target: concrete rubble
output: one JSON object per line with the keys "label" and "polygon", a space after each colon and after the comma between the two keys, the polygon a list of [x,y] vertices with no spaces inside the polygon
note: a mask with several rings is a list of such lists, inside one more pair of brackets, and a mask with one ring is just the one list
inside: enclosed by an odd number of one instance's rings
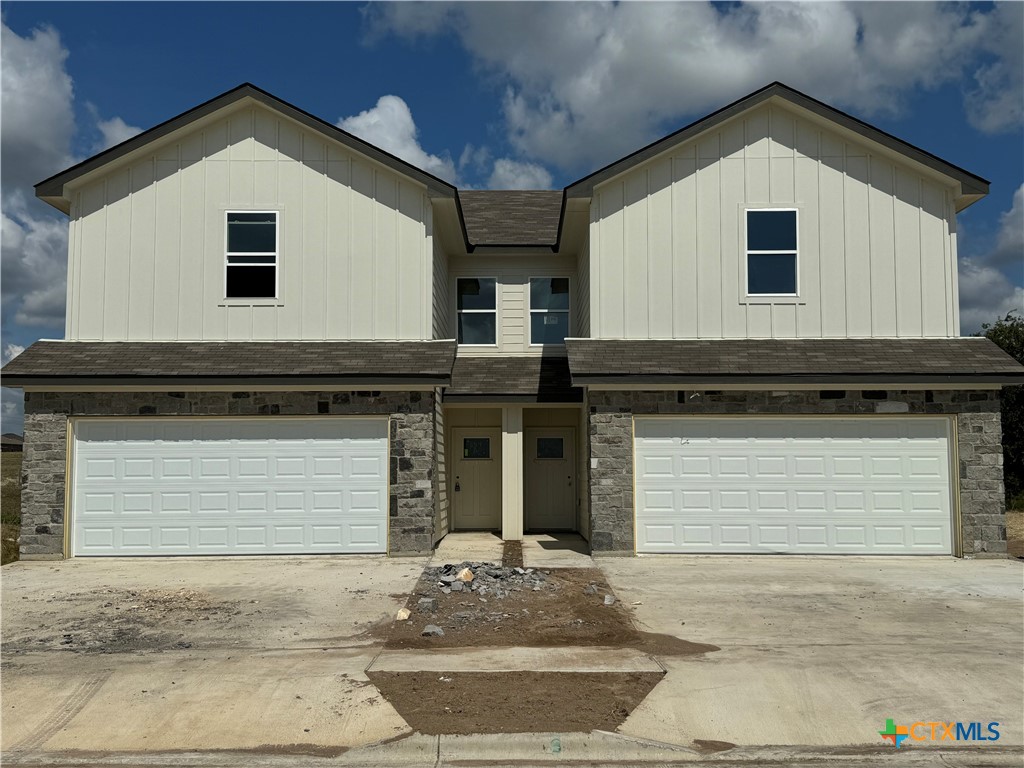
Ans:
{"label": "concrete rubble", "polygon": [[[524,591],[539,591],[558,588],[554,581],[550,580],[548,572],[531,568],[505,568],[491,562],[464,562],[456,564],[449,563],[438,567],[427,568],[424,573],[425,581],[433,584],[433,588],[445,595],[460,592],[474,594],[484,603],[489,596],[500,600],[512,593]],[[436,609],[436,599],[425,596],[418,601],[419,612],[431,612]]]}

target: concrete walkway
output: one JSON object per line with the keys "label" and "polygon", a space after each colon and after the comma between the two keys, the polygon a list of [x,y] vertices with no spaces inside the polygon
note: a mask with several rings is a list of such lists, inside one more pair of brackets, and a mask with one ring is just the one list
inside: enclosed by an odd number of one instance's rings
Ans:
{"label": "concrete walkway", "polygon": [[454,532],[446,535],[438,544],[431,558],[431,565],[438,566],[447,563],[474,562],[489,562],[501,565],[503,550],[503,542],[499,534],[491,532]]}
{"label": "concrete walkway", "polygon": [[430,650],[384,650],[367,668],[367,672],[455,671],[464,672],[509,672],[522,671],[545,672],[664,672],[664,667],[648,655],[634,649],[591,647],[550,647],[536,648],[514,647],[442,648]]}
{"label": "concrete walkway", "polygon": [[[526,534],[522,541],[524,566],[536,568],[582,568],[593,567],[588,543],[578,534],[566,533]],[[499,534],[491,532],[454,532],[448,534],[438,543],[431,560],[432,565],[464,562],[488,562],[501,563],[503,551],[503,542]]]}

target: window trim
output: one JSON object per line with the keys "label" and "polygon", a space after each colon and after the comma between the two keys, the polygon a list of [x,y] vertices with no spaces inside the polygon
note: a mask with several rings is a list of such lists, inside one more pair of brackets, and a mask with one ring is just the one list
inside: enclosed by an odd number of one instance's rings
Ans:
{"label": "window trim", "polygon": [[[499,346],[498,342],[501,337],[500,312],[500,291],[502,284],[497,275],[490,275],[469,274],[454,276],[453,304],[455,312],[454,334],[458,347],[475,348],[495,348]],[[493,313],[495,318],[495,339],[493,343],[483,344],[464,343],[458,340],[459,332],[459,318],[462,313],[477,314]],[[483,280],[485,279],[494,280],[495,286],[494,309],[471,309],[465,310],[459,309],[458,302],[459,297],[458,284],[460,280]]]}
{"label": "window trim", "polygon": [[[525,287],[526,293],[526,330],[529,348],[565,348],[564,340],[560,343],[534,343],[532,336],[532,319],[534,312],[541,313],[562,313],[566,315],[567,321],[566,339],[572,336],[573,325],[572,311],[574,298],[573,279],[570,275],[549,274],[535,275],[527,275]],[[532,279],[567,279],[569,287],[569,307],[565,310],[536,309],[532,308]]]}
{"label": "window trim", "polygon": [[[490,435],[463,435],[461,439],[463,443],[462,448],[462,454],[459,458],[460,461],[493,461],[494,457],[492,449],[492,441]],[[465,448],[467,440],[487,440],[487,457],[469,457],[465,456]]]}
{"label": "window trim", "polygon": [[[254,209],[228,208],[222,210],[224,217],[224,250],[223,273],[223,302],[229,304],[255,305],[261,303],[280,303],[281,243],[281,225],[282,213],[281,209]],[[232,214],[273,214],[275,218],[275,246],[273,266],[275,270],[274,296],[231,297],[227,295],[227,279],[230,256],[267,256],[267,252],[230,252],[229,247],[229,226],[228,217]],[[236,264],[230,266],[269,266],[265,264]]]}
{"label": "window trim", "polygon": [[[741,275],[741,295],[748,303],[800,303],[801,296],[800,219],[800,208],[795,206],[762,205],[744,205],[740,207],[742,212],[741,241],[741,252],[743,256]],[[795,250],[749,250],[748,245],[748,225],[750,212],[790,212],[795,213],[796,245]],[[750,293],[749,288],[749,259],[752,254],[792,254],[794,258],[795,291],[791,293]]]}

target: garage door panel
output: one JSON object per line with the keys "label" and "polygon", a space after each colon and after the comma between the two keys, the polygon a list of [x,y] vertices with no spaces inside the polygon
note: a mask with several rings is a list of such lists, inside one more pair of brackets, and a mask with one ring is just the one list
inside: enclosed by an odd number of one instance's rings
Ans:
{"label": "garage door panel", "polygon": [[200,420],[154,419],[105,421],[83,420],[76,424],[72,520],[73,552],[84,555],[219,554],[273,552],[301,553],[384,552],[387,540],[387,418],[349,420],[325,419]]}
{"label": "garage door panel", "polygon": [[[740,418],[636,418],[637,551],[929,553],[952,551],[948,419],[891,417],[857,418],[828,417],[789,419]],[[644,469],[670,467],[678,469],[672,473]]]}

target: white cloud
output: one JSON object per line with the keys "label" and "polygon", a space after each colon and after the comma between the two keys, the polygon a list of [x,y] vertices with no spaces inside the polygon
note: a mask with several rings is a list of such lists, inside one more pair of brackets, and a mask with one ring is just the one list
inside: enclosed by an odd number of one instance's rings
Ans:
{"label": "white cloud", "polygon": [[25,351],[25,347],[14,343],[8,343],[3,347],[2,360],[5,364]]}
{"label": "white cloud", "polygon": [[97,125],[102,137],[102,141],[95,151],[101,151],[121,143],[142,132],[141,128],[127,124],[122,118],[116,116],[108,120],[98,120]]}
{"label": "white cloud", "polygon": [[552,176],[545,168],[537,164],[517,161],[507,158],[501,158],[495,161],[488,183],[489,189],[513,189],[517,190],[536,189],[550,189],[552,184]]}
{"label": "white cloud", "polygon": [[375,106],[356,115],[340,119],[337,126],[427,172],[454,184],[456,177],[456,169],[451,157],[446,153],[442,156],[430,154],[421,147],[417,137],[418,131],[409,107],[403,99],[394,95],[385,95],[380,97]]}
{"label": "white cloud", "polygon": [[63,218],[30,214],[15,198],[0,216],[0,272],[2,276],[2,300],[6,311],[13,311],[14,322],[26,325],[62,328],[64,323],[66,294],[67,241],[68,232],[67,223]]}
{"label": "white cloud", "polygon": [[993,22],[983,44],[992,57],[991,62],[980,67],[974,73],[974,86],[968,90],[966,101],[969,122],[984,133],[996,133],[1018,129],[1024,119],[1024,53],[1022,39],[1024,32],[1024,4],[1017,2],[1002,2],[996,4],[992,12]]}
{"label": "white cloud", "polygon": [[867,115],[898,113],[903,107],[902,97],[913,90],[969,81],[979,127],[996,131],[1012,120],[1012,105],[1021,105],[1021,25],[1011,23],[1019,9],[998,11],[954,3],[753,3],[732,7],[688,3],[470,3],[449,5],[394,3],[375,4],[368,12],[371,35],[379,37],[388,31],[409,39],[450,34],[456,37],[481,67],[505,81],[504,116],[509,139],[522,156],[573,170],[588,170],[623,155],[660,134],[666,122],[705,112],[777,78],[828,102]]}
{"label": "white cloud", "polygon": [[[1000,227],[992,251],[977,256],[961,258],[959,266],[961,333],[970,334],[980,329],[982,323],[991,322],[1014,310],[1024,313],[1024,288],[1019,282],[1024,279],[1024,184],[1014,192],[1011,208],[1000,215]],[[1015,273],[1016,281],[1007,276],[1008,269]]]}

